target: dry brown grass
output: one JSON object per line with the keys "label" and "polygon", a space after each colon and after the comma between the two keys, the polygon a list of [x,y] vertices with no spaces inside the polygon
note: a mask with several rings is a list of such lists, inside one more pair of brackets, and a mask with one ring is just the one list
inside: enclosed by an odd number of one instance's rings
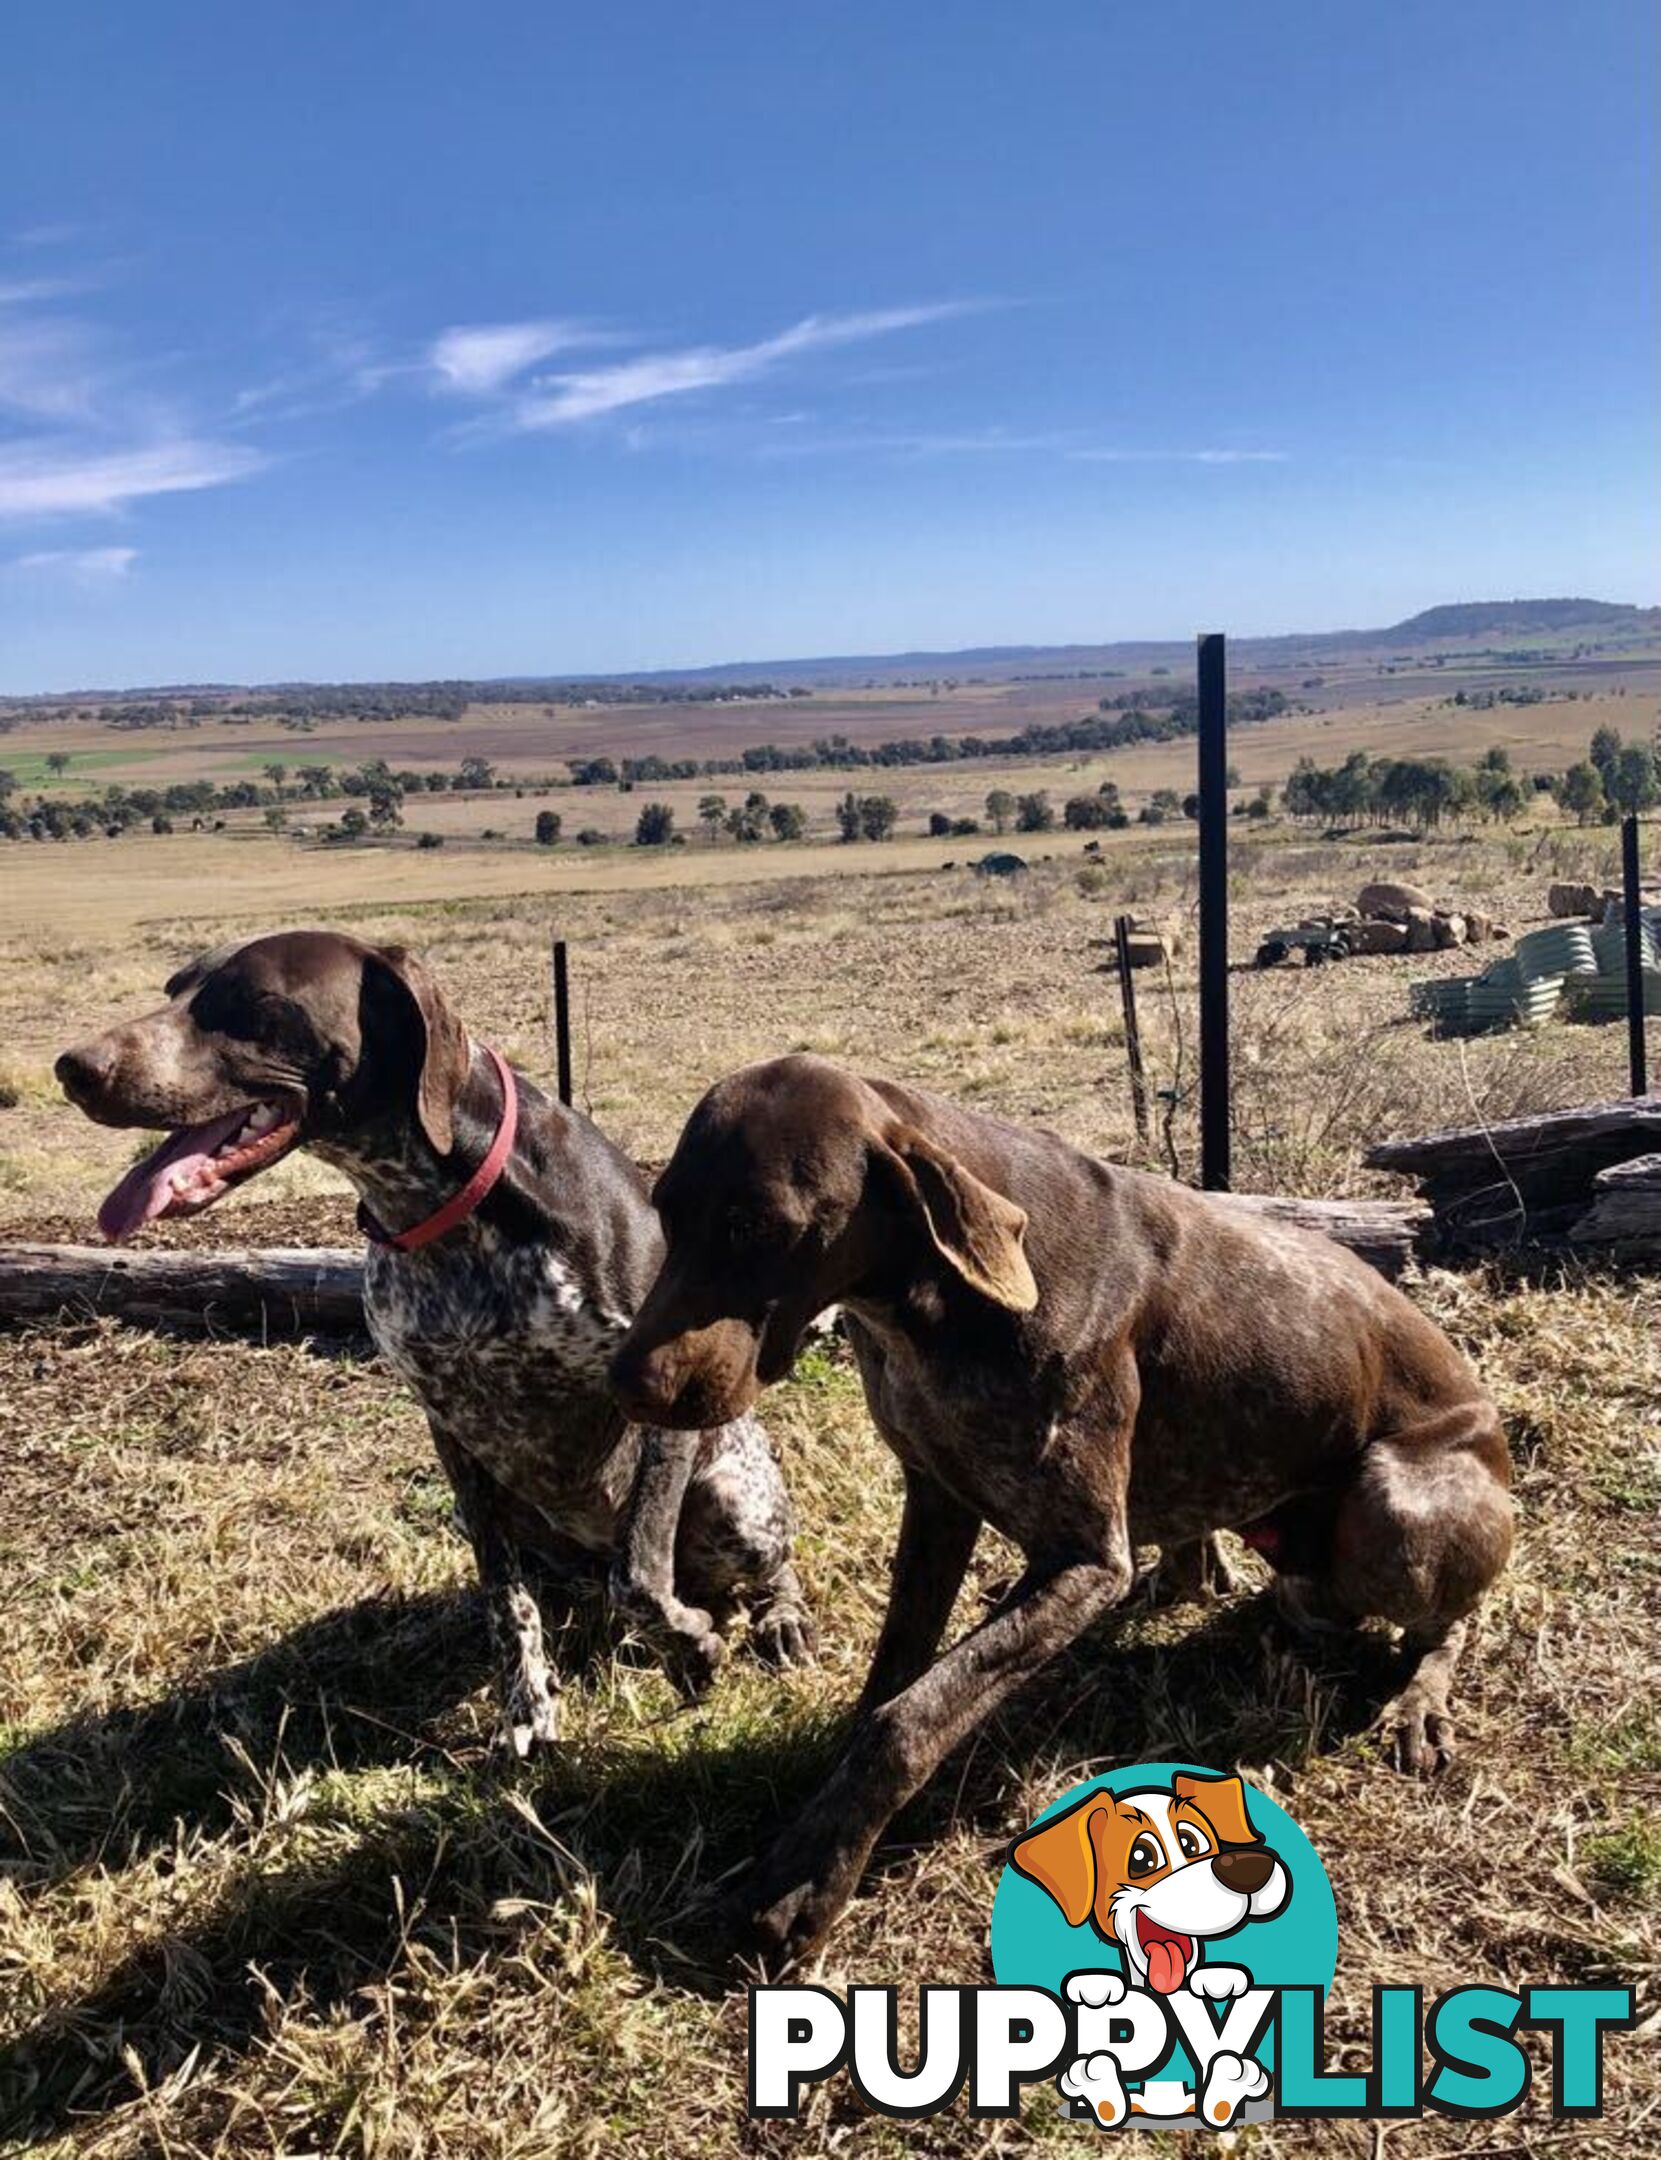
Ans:
{"label": "dry brown grass", "polygon": [[[769,1401],[805,1520],[804,1567],[826,1636],[821,1667],[776,1683],[739,1658],[705,1707],[681,1712],[656,1674],[613,1656],[591,1610],[567,1625],[569,1743],[551,1768],[504,1772],[488,1760],[482,1633],[422,1420],[387,1374],[356,1354],[169,1340],[108,1325],[34,1329],[2,1343],[0,1558],[9,1592],[0,1659],[0,2117],[16,2139],[79,2155],[544,2155],[993,2154],[1075,2142],[1043,2090],[1014,2124],[867,2118],[841,2082],[814,2097],[805,2127],[743,2118],[744,2000],[708,1979],[699,1903],[816,1777],[871,1647],[895,1515],[894,1476],[845,1366],[816,1354]],[[1343,1930],[1328,2049],[1344,2063],[1363,2055],[1374,1982],[1613,1980],[1637,1985],[1649,2032],[1609,2043],[1609,2120],[1554,2134],[1537,2100],[1515,2121],[1391,2127],[1386,2153],[1661,2150],[1654,2026],[1661,1904],[1656,1287],[1646,1280],[1507,1276],[1432,1274],[1414,1291],[1478,1360],[1510,1427],[1523,1515],[1518,1559],[1482,1618],[1461,1689],[1466,1751],[1434,1791],[1394,1778],[1363,1730],[1385,1684],[1376,1644],[1307,1664],[1276,1637],[1257,1598],[1118,1617],[961,1753],[899,1824],[825,1961],[830,1981],[983,1980],[988,1898],[1009,1832],[1086,1769],[1171,1756],[1241,1766],[1272,1783],[1329,1863]],[[741,1060],[805,1042],[1125,1153],[1132,1144],[1116,993],[1094,946],[1120,903],[1181,915],[1192,900],[1186,836],[1115,854],[1106,892],[1081,893],[1072,852],[1014,890],[938,873],[412,907],[387,893],[347,919],[424,945],[477,1029],[546,1071],[544,953],[551,924],[576,940],[579,1075],[604,1123],[647,1159],[662,1155],[699,1087]],[[1235,979],[1242,1182],[1326,1192],[1366,1185],[1359,1152],[1378,1133],[1619,1087],[1618,1030],[1434,1045],[1403,1017],[1410,977],[1471,962],[1455,955]],[[49,1054],[77,1029],[142,1003],[178,955],[250,919],[234,891],[167,918],[0,944],[0,1015],[16,1105],[0,1111],[10,1227],[64,1233],[131,1149],[53,1102]],[[1237,941],[1388,866],[1452,894],[1481,888],[1521,925],[1555,872],[1607,843],[1551,833],[1514,843],[1356,848],[1273,838],[1241,863]],[[177,1238],[339,1237],[346,1212],[320,1173],[298,1168]],[[1158,1083],[1192,1085],[1192,969],[1180,962],[1171,991],[1138,979]],[[1234,2151],[1376,2154],[1369,2125],[1248,2130]],[[989,1539],[964,1609],[1009,1565]],[[1180,1162],[1193,1160],[1187,1099],[1172,1127]]]}

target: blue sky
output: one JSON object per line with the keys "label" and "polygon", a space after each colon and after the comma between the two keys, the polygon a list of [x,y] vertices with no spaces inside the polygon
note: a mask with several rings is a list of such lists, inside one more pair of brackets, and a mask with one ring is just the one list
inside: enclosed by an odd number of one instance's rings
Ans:
{"label": "blue sky", "polygon": [[1571,591],[1650,602],[1657,593],[1655,13],[1649,0],[1401,0],[1372,8],[1309,0],[925,4],[927,0],[623,0],[613,9],[298,1],[276,8],[25,0],[7,14],[8,112],[0,147],[0,689],[151,682],[610,670],[808,653],[1376,624],[1444,599]]}

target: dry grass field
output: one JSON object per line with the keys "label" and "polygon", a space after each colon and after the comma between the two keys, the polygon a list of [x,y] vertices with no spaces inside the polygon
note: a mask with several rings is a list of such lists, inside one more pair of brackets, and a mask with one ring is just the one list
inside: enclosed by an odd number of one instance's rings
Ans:
{"label": "dry grass field", "polygon": [[[804,1518],[803,1566],[825,1638],[820,1666],[777,1682],[737,1656],[704,1706],[686,1712],[580,1608],[562,1633],[569,1739],[551,1766],[505,1770],[488,1757],[483,1630],[422,1419],[391,1377],[358,1350],[183,1339],[69,1320],[0,1340],[0,1556],[8,1588],[0,1683],[0,2138],[76,2155],[600,2156],[977,2155],[1083,2148],[1040,2088],[1018,2122],[902,2124],[864,2113],[840,2080],[793,2126],[744,2118],[745,1998],[712,1968],[700,1907],[823,1767],[875,1636],[898,1482],[841,1357],[816,1351],[767,1402]],[[1180,2145],[1186,2153],[1410,2155],[1661,2152],[1657,1974],[1661,1951],[1661,1564],[1656,1281],[1499,1268],[1422,1276],[1412,1291],[1472,1354],[1506,1414],[1522,1511],[1519,1553],[1477,1629],[1460,1691],[1464,1753],[1435,1789],[1396,1779],[1365,1730],[1384,1686],[1379,1644],[1340,1645],[1313,1666],[1277,1636],[1260,1596],[1115,1616],[969,1746],[900,1821],[824,1959],[828,1983],[984,1980],[990,1893],[1011,1831],[1089,1769],[1162,1756],[1236,1765],[1274,1787],[1328,1863],[1342,1928],[1327,2050],[1345,2068],[1365,2059],[1373,1984],[1617,1982],[1639,1989],[1642,2029],[1609,2042],[1606,2120],[1553,2125],[1542,2094],[1499,2123],[1269,2125]],[[239,931],[319,918],[423,947],[476,1031],[546,1077],[548,935],[573,941],[579,1101],[643,1160],[661,1159],[702,1086],[742,1061],[804,1046],[1056,1127],[1086,1147],[1135,1160],[1118,995],[1100,947],[1119,906],[1193,923],[1192,827],[1109,836],[1099,867],[1070,835],[1036,842],[1031,877],[1005,886],[939,866],[974,843],[641,853],[322,852],[235,834],[7,851],[0,977],[0,1234],[74,1237],[132,1149],[55,1098],[50,1056],[76,1034],[144,1004],[183,955]],[[1622,1090],[1619,1029],[1432,1043],[1407,1016],[1407,982],[1488,957],[1452,954],[1234,977],[1239,1183],[1313,1194],[1383,1189],[1360,1165],[1373,1138]],[[1415,844],[1324,842],[1276,826],[1235,844],[1235,945],[1376,875],[1406,875],[1528,927],[1553,876],[1612,873],[1612,839],[1546,817],[1512,832]],[[341,1187],[300,1162],[168,1241],[330,1242],[351,1234]],[[1151,1160],[1193,1173],[1193,971],[1138,978],[1161,1115]],[[1316,728],[1328,763],[1352,724],[1380,751],[1437,722],[1411,704],[1240,732],[1242,773]],[[1476,716],[1487,725],[1563,724],[1577,749],[1595,721],[1581,703]],[[908,788],[992,784],[978,766],[891,777]],[[964,1612],[1008,1567],[988,1539]]]}

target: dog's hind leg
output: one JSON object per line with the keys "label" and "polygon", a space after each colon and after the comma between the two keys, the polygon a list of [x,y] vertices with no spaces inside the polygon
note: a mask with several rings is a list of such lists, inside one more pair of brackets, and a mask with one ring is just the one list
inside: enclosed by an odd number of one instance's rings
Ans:
{"label": "dog's hind leg", "polygon": [[1162,1549],[1156,1566],[1146,1579],[1155,1604],[1197,1603],[1233,1595],[1247,1587],[1248,1579],[1235,1565],[1215,1535],[1202,1536]]}
{"label": "dog's hind leg", "polygon": [[1400,1627],[1408,1677],[1379,1720],[1398,1769],[1429,1777],[1445,1768],[1455,1749],[1449,1690],[1471,1615],[1506,1563],[1514,1536],[1508,1459],[1497,1415],[1486,1401],[1478,1398],[1369,1445],[1335,1512],[1330,1575],[1314,1588],[1315,1618],[1381,1618]]}
{"label": "dog's hind leg", "polygon": [[792,1557],[796,1518],[773,1445],[759,1419],[747,1415],[705,1437],[708,1444],[687,1492],[675,1558],[675,1580],[686,1596],[718,1613],[740,1602],[749,1604],[749,1647],[764,1665],[783,1667],[811,1662],[817,1650],[817,1632]]}
{"label": "dog's hind leg", "polygon": [[519,1549],[505,1525],[498,1499],[500,1488],[473,1456],[431,1420],[436,1449],[453,1489],[474,1550],[499,1677],[500,1716],[494,1743],[524,1758],[534,1747],[551,1745],[558,1737],[558,1681],[546,1658],[540,1609],[527,1585]]}

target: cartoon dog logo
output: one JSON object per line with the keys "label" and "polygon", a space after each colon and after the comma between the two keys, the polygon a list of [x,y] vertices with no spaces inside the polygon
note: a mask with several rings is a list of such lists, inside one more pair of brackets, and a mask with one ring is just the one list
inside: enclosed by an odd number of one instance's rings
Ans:
{"label": "cartoon dog logo", "polygon": [[[1243,1966],[1205,1962],[1205,1945],[1282,1911],[1291,1896],[1290,1872],[1250,1822],[1241,1779],[1177,1773],[1169,1786],[1118,1793],[1099,1788],[1017,1840],[1010,1853],[1013,1867],[1053,1899],[1072,1927],[1088,1926],[1121,1954],[1126,1974],[1077,1974],[1067,1982],[1068,1996],[1097,2010],[1124,2002],[1127,1987],[1169,1997],[1180,1991],[1220,2001],[1243,1995],[1253,1982]],[[1269,2078],[1260,2063],[1228,2054],[1212,2059],[1199,2101],[1202,2119],[1229,2120],[1242,2102],[1267,2092]],[[1076,2064],[1062,2090],[1085,2101],[1105,2125],[1151,2110],[1128,2101],[1112,2058],[1098,2053]]]}

